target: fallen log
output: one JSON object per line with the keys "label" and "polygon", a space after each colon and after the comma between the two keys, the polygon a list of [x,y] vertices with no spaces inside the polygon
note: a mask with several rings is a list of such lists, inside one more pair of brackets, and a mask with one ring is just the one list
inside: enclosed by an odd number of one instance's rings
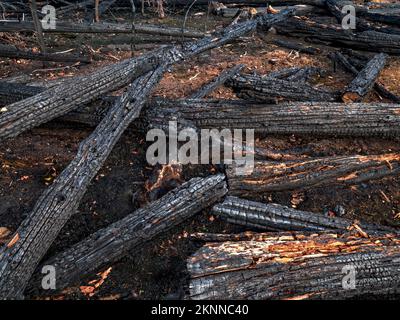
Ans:
{"label": "fallen log", "polygon": [[375,104],[360,103],[356,104],[324,103],[311,103],[307,102],[287,103],[275,105],[247,103],[243,101],[215,100],[180,100],[176,101],[160,100],[154,100],[151,108],[147,108],[143,119],[151,119],[150,123],[155,126],[168,124],[169,120],[183,119],[189,120],[199,128],[206,129],[254,129],[256,133],[271,134],[308,134],[328,136],[361,136],[365,137],[376,136],[384,137],[399,136],[400,132],[400,105],[390,104],[381,103]]}
{"label": "fallen log", "polygon": [[44,88],[32,86],[16,83],[0,82],[0,105],[4,105],[16,102],[27,98],[35,95],[45,90]]}
{"label": "fallen log", "polygon": [[10,58],[17,59],[24,59],[44,61],[65,62],[73,62],[90,63],[92,59],[85,57],[81,57],[68,54],[60,53],[38,53],[30,51],[17,49],[16,47],[12,46],[4,45],[0,44],[0,57]]}
{"label": "fallen log", "polygon": [[253,170],[251,174],[241,176],[236,174],[237,166],[235,163],[227,166],[226,172],[231,195],[243,196],[257,193],[308,189],[316,187],[338,185],[347,186],[359,184],[366,181],[379,179],[390,176],[397,175],[400,171],[400,154],[386,154],[382,155],[360,156],[361,155],[352,156],[344,156],[315,158],[284,162],[278,161],[255,161]]}
{"label": "fallen log", "polygon": [[78,106],[94,100],[103,94],[117,89],[127,84],[133,79],[154,68],[158,65],[157,57],[150,54],[147,54],[135,59],[126,60],[116,64],[108,66],[90,75],[71,78],[59,85],[51,88],[29,98],[11,104],[4,107],[0,113],[0,140],[14,137],[27,130],[61,116],[77,108]]}
{"label": "fallen log", "polygon": [[191,99],[199,99],[203,98],[209,94],[211,92],[217,88],[222,85],[228,80],[238,73],[245,67],[242,63],[231,68],[224,70],[221,74],[205,85],[199,90],[197,91],[188,98]]}
{"label": "fallen log", "polygon": [[291,37],[304,37],[308,41],[316,40],[330,43],[332,45],[342,47],[349,47],[358,50],[362,50],[376,52],[380,52],[399,55],[400,53],[400,35],[374,31],[353,32],[352,30],[344,30],[341,25],[335,24],[330,24],[317,22],[305,17],[293,17],[287,21],[282,22],[274,26],[278,33],[284,34]]}
{"label": "fallen log", "polygon": [[353,297],[365,294],[391,294],[397,292],[400,281],[399,269],[400,253],[399,239],[395,236],[391,235],[360,238],[353,235],[341,236],[335,234],[309,235],[295,234],[291,236],[272,233],[269,238],[265,234],[261,241],[231,241],[206,244],[188,259],[187,268],[190,275],[189,293],[188,298],[193,299],[340,299]]}
{"label": "fallen log", "polygon": [[[347,232],[354,225],[354,221],[340,217],[328,217],[321,214],[298,210],[274,203],[270,203],[266,204],[230,196],[228,196],[223,203],[219,203],[214,206],[212,210],[213,214],[231,223],[240,225],[251,228],[272,231],[301,231],[320,232],[324,231]],[[375,224],[361,223],[357,221],[357,225],[365,232],[370,233],[388,232],[395,233],[394,229]]]}
{"label": "fallen log", "polygon": [[[267,4],[274,5],[280,5],[280,4],[284,5],[288,4],[295,5],[300,5],[304,4],[318,6],[323,7],[325,3],[325,0],[269,0]],[[218,0],[219,3],[227,4],[246,5],[244,6],[255,5],[261,5],[265,6],[266,3],[265,0]],[[186,6],[191,3],[185,0],[173,0],[172,3],[179,6]],[[198,5],[208,5],[209,1],[207,0],[197,0],[196,3]]]}
{"label": "fallen log", "polygon": [[[117,24],[111,23],[104,23],[80,24],[63,21],[57,21],[56,28],[54,29],[44,29],[43,32],[48,33],[92,33],[113,34],[124,33],[156,35],[195,38],[201,38],[205,36],[205,34],[201,32],[190,30],[183,30],[180,28],[165,27],[153,25],[130,24],[122,23]],[[20,22],[8,21],[0,21],[0,32],[18,32],[35,31],[33,22],[27,21]]]}
{"label": "fallen log", "polygon": [[305,53],[313,55],[318,54],[321,52],[320,49],[312,47],[308,47],[301,44],[277,39],[278,40],[274,40],[273,43],[281,47],[287,48],[293,50],[295,50],[301,53]]}
{"label": "fallen log", "polygon": [[[346,70],[350,72],[354,75],[358,75],[359,71],[351,61],[345,57],[342,53],[338,52],[333,53],[328,56],[332,59],[332,60],[341,64],[345,69]],[[385,88],[379,81],[375,81],[374,86],[374,88],[378,94],[385,98],[389,99],[396,103],[400,103],[400,97],[394,94]]]}
{"label": "fallen log", "polygon": [[17,230],[13,238],[7,245],[0,248],[0,295],[1,299],[12,298],[21,298],[30,277],[40,261],[64,225],[75,212],[87,188],[107,158],[113,147],[132,120],[138,116],[147,96],[162,77],[164,71],[163,67],[158,67],[155,72],[150,72],[134,81],[126,93],[121,96],[92,134],[80,144],[76,157],[47,190],[42,195],[34,207],[30,215],[25,219]]}
{"label": "fallen log", "polygon": [[94,99],[105,93],[119,88],[127,84],[133,79],[155,68],[161,64],[170,64],[211,49],[225,44],[253,30],[259,25],[267,27],[285,19],[293,14],[293,10],[287,10],[275,15],[267,14],[256,19],[237,24],[215,33],[210,37],[205,37],[200,40],[186,43],[180,48],[174,46],[154,51],[136,58],[129,59],[107,67],[90,75],[70,79],[58,86],[47,90],[37,95],[2,108],[0,112],[0,141],[9,138],[14,137],[27,130],[61,116]]}
{"label": "fallen log", "polygon": [[288,68],[285,68],[274,71],[264,76],[265,77],[271,79],[275,78],[290,81],[306,81],[310,80],[310,78],[316,75],[322,75],[323,71],[319,68],[311,67],[292,67]]}
{"label": "fallen log", "polygon": [[278,15],[261,17],[254,21],[248,21],[217,34],[221,37],[206,38],[184,46],[181,51],[174,48],[164,54],[161,65],[156,70],[136,79],[125,94],[120,97],[91,135],[82,142],[74,159],[70,164],[41,196],[30,213],[18,228],[10,242],[0,248],[0,299],[21,298],[31,276],[46,252],[57,236],[64,225],[75,212],[90,183],[105,162],[112,149],[131,122],[137,118],[146,100],[154,87],[160,80],[166,68],[173,63],[223,44],[232,39],[255,28],[258,24],[267,25],[279,21],[293,12],[287,11]]}
{"label": "fallen log", "polygon": [[342,100],[346,103],[355,102],[361,101],[364,96],[371,90],[375,83],[375,82],[381,71],[385,67],[387,56],[386,54],[378,54],[373,57],[366,65],[357,75],[353,81],[346,87],[345,91],[342,96]]}
{"label": "fallen log", "polygon": [[[194,178],[157,200],[103,229],[97,231],[65,251],[45,261],[43,265],[50,265],[55,266],[57,290],[60,290],[79,281],[80,279],[106,264],[114,262],[122,257],[128,252],[132,253],[140,249],[155,238],[189,219],[202,210],[210,206],[224,196],[227,191],[224,174],[201,178]],[[36,281],[31,281],[36,285],[40,285],[42,275],[38,271]]]}
{"label": "fallen log", "polygon": [[269,103],[277,103],[282,100],[307,101],[322,101],[331,102],[338,101],[340,95],[339,92],[334,92],[319,88],[315,88],[312,86],[303,82],[296,82],[278,79],[274,79],[251,75],[237,75],[226,82],[227,86],[231,87],[239,98],[242,98],[248,100]]}

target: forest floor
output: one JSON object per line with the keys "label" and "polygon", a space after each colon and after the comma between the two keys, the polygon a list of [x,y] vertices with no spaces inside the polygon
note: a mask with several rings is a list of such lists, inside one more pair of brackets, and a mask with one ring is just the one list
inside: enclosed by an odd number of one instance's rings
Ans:
{"label": "forest floor", "polygon": [[[27,290],[27,298],[34,299],[159,299],[182,298],[187,286],[186,260],[200,245],[188,239],[190,232],[203,232],[242,231],[242,229],[220,221],[209,214],[207,209],[190,221],[147,244],[138,254],[128,256],[100,271],[111,270],[102,285],[90,293],[84,288],[101,279],[101,274],[94,273],[75,286],[54,294],[34,288]],[[91,131],[90,129],[57,124],[47,124],[0,144],[0,227],[4,227],[13,232],[32,208],[39,196],[72,159],[76,153],[78,145]],[[77,212],[64,228],[49,250],[47,257],[64,250],[100,228],[120,219],[148,202],[148,184],[158,172],[147,164],[145,135],[128,129],[121,139],[104,166],[92,183]],[[174,66],[165,76],[153,94],[168,98],[181,98],[187,96],[228,67],[241,63],[246,65],[244,72],[266,74],[272,71],[294,66],[316,66],[326,70],[326,76],[315,80],[316,84],[332,88],[342,89],[353,77],[339,68],[335,69],[327,56],[332,47],[319,46],[322,54],[312,55],[295,52],[268,43],[272,37],[281,37],[274,34],[259,34],[255,32],[240,41],[212,50],[186,62]],[[337,205],[343,206],[346,212],[345,217],[352,219],[360,219],[392,226],[400,226],[400,177],[392,177],[349,187],[314,188],[305,192],[283,192],[267,193],[256,199],[266,202],[274,202],[314,212],[330,211]],[[256,136],[256,144],[279,150],[306,150],[309,156],[361,155],[400,152],[400,141],[392,139],[363,138],[322,138],[310,136],[285,135]],[[131,51],[119,51],[111,45],[106,50],[92,49],[102,58],[88,65],[78,65],[65,69],[55,65],[44,67],[42,63],[24,60],[0,59],[0,79],[21,74],[28,74],[36,80],[53,79],[91,72],[103,65],[112,63],[131,56]],[[72,36],[46,35],[46,42],[56,50],[87,47],[91,40],[108,36],[98,35]],[[210,16],[207,20],[205,10],[194,9],[188,20],[187,27],[202,31],[229,25],[230,19]],[[392,92],[400,95],[400,57],[391,57],[379,79]],[[212,166],[186,166],[179,177],[172,178],[181,182],[196,176],[206,176],[220,169]],[[31,48],[36,46],[35,40],[25,35],[11,35],[0,34],[0,40],[21,47]],[[178,13],[161,20],[151,16],[136,18],[142,22],[182,26],[183,13]],[[219,99],[236,97],[230,89],[220,87],[208,97]],[[374,92],[365,100],[371,102],[383,101]],[[172,188],[167,183],[158,196]],[[134,55],[141,54],[147,50],[135,50]]]}

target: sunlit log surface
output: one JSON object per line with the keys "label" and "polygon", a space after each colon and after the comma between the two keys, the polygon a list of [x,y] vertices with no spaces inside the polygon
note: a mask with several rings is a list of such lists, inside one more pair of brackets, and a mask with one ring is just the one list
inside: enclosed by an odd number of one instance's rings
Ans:
{"label": "sunlit log surface", "polygon": [[387,154],[383,155],[360,156],[362,155],[315,158],[283,162],[279,161],[256,161],[254,164],[254,170],[248,175],[236,175],[236,164],[229,165],[226,172],[231,195],[248,195],[267,192],[308,189],[314,187],[341,185],[346,186],[358,184],[365,181],[396,175],[400,172],[400,154]]}
{"label": "sunlit log surface", "polygon": [[269,237],[265,233],[258,239],[255,235],[251,241],[229,241],[206,244],[188,259],[187,266],[190,276],[188,299],[333,299],[346,298],[368,294],[392,294],[398,291],[400,279],[400,239],[392,235],[378,236],[363,238],[357,235],[349,235],[339,236],[335,234],[303,235],[297,233],[292,235],[272,233]]}

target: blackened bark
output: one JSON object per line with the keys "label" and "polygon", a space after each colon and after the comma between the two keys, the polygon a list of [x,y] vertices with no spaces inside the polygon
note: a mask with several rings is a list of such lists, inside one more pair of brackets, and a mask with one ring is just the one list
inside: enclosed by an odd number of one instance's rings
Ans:
{"label": "blackened bark", "polygon": [[365,181],[396,175],[400,172],[400,154],[385,154],[387,155],[363,156],[345,156],[304,159],[296,161],[256,161],[254,164],[254,169],[250,175],[236,175],[236,164],[228,166],[227,171],[228,182],[230,189],[230,194],[235,195],[252,195],[267,192],[310,189],[314,187],[341,185],[346,186],[358,184]]}
{"label": "blackened bark", "polygon": [[351,83],[347,86],[343,95],[342,96],[342,100],[347,103],[352,102],[357,102],[361,101],[364,96],[371,90],[382,69],[385,67],[387,56],[386,54],[378,54],[373,57],[366,65],[357,75]]}
{"label": "blackened bark", "polygon": [[[347,232],[354,222],[348,219],[340,217],[328,217],[321,214],[298,210],[274,203],[270,203],[266,204],[239,198],[238,197],[228,196],[223,203],[216,204],[212,209],[212,213],[232,223],[247,227],[271,231],[300,231],[321,232],[326,231]],[[395,232],[393,229],[375,224],[361,223],[357,223],[366,233]]]}
{"label": "blackened bark", "polygon": [[[398,271],[400,267],[400,240],[395,236],[391,235],[362,238],[353,235],[341,236],[335,234],[307,235],[296,233],[291,236],[286,234],[272,233],[269,238],[265,233],[260,240],[244,241],[231,241],[206,244],[188,259],[187,266],[190,276],[189,294],[188,298],[193,299],[342,299],[367,294],[392,294],[399,291],[400,276]],[[343,280],[345,275],[353,271],[355,286],[346,286]]]}
{"label": "blackened bark", "polygon": [[[157,200],[103,229],[98,230],[87,238],[77,243],[67,250],[45,261],[42,265],[53,265],[56,270],[56,280],[57,290],[61,290],[79,280],[105,264],[114,262],[128,252],[132,253],[139,250],[151,240],[187,220],[205,208],[210,206],[224,196],[227,191],[224,174],[201,178],[194,178]],[[40,285],[40,281],[34,281],[34,285]],[[36,278],[40,278],[39,271]]]}

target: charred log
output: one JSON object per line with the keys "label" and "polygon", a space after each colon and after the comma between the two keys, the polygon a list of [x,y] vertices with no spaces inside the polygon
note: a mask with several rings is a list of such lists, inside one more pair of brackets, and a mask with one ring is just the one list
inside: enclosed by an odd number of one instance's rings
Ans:
{"label": "charred log", "polygon": [[347,156],[335,157],[313,158],[305,160],[281,162],[267,161],[255,161],[254,168],[250,175],[236,175],[236,164],[228,166],[227,171],[228,182],[230,189],[230,194],[235,195],[247,195],[268,192],[309,189],[315,187],[339,185],[346,186],[358,184],[362,182],[386,177],[398,174],[400,171],[400,155],[396,154],[385,154],[387,155],[365,156]]}
{"label": "charred log", "polygon": [[[200,32],[187,30],[183,30],[179,28],[164,27],[152,25],[124,24],[101,23],[83,24],[74,24],[63,21],[58,21],[55,29],[44,29],[43,31],[47,33],[107,33],[111,34],[126,33],[131,33],[155,35],[196,38],[200,38],[204,36],[204,34]],[[4,22],[0,22],[0,32],[12,32],[35,31],[33,23],[28,21],[20,22]]]}
{"label": "charred log", "polygon": [[159,65],[167,65],[222,45],[255,29],[258,25],[269,26],[285,19],[293,13],[290,9],[275,15],[267,15],[229,27],[203,39],[184,44],[182,48],[174,47],[154,51],[136,58],[129,59],[107,67],[93,74],[72,79],[56,87],[52,88],[32,97],[7,106],[1,109],[0,118],[0,140],[16,136],[23,132],[67,113],[107,92],[120,88],[144,73],[153,70]]}
{"label": "charred log", "polygon": [[380,52],[392,54],[400,54],[400,35],[386,33],[374,31],[353,32],[352,30],[344,30],[341,25],[335,24],[320,23],[304,17],[293,17],[287,21],[277,24],[275,27],[279,33],[291,36],[304,37],[308,40],[316,40],[326,42],[341,47],[347,47],[354,48],[358,50],[363,50],[375,52]]}
{"label": "charred log", "polygon": [[309,134],[331,136],[379,136],[383,137],[400,135],[400,106],[393,104],[368,104],[310,103],[304,102],[281,104],[277,105],[255,104],[239,101],[207,100],[209,101],[183,100],[175,101],[155,100],[152,108],[148,108],[146,118],[151,120],[151,124],[156,127],[168,124],[168,120],[184,119],[193,122],[198,128],[207,129],[222,129],[226,128],[239,129],[254,129],[256,133],[281,134]]}
{"label": "charred log", "polygon": [[40,88],[42,87],[29,86],[22,84],[14,83],[0,82],[0,98],[1,100],[0,104],[3,105],[13,103],[22,100],[40,93],[46,89]]}
{"label": "charred log", "polygon": [[301,82],[296,82],[284,80],[265,78],[259,76],[247,75],[238,75],[227,81],[227,85],[234,90],[238,97],[248,100],[269,103],[276,103],[282,100],[307,101],[324,101],[329,102],[338,101],[339,97],[339,92],[334,92],[319,88],[315,88],[308,84]]}
{"label": "charred log", "polygon": [[[348,71],[354,75],[358,75],[360,73],[359,72],[356,67],[354,62],[349,59],[346,58],[343,54],[339,52],[335,52],[334,54],[330,54],[329,57],[334,61],[339,63]],[[400,103],[400,97],[394,94],[385,88],[379,81],[375,81],[374,86],[374,88],[378,94],[385,98],[389,99],[396,103]]]}
{"label": "charred log", "polygon": [[383,54],[378,54],[368,62],[364,69],[359,72],[354,80],[349,84],[345,90],[345,92],[342,96],[342,100],[347,103],[352,102],[358,102],[371,90],[375,83],[375,82],[381,71],[385,67],[387,55]]}
{"label": "charred log", "polygon": [[197,91],[188,98],[191,99],[199,99],[203,98],[217,88],[222,85],[228,80],[241,71],[244,67],[244,65],[240,64],[233,67],[223,71],[220,75],[205,85],[199,90]]}
{"label": "charred log", "polygon": [[[266,204],[230,196],[225,199],[223,203],[216,204],[212,209],[212,213],[232,223],[247,227],[271,231],[305,231],[316,232],[327,231],[346,232],[352,227],[354,222],[348,219],[340,217],[328,217],[321,214],[298,210],[278,204],[272,203]],[[367,233],[388,232],[395,232],[393,229],[374,224],[362,223],[356,223],[360,228]]]}
{"label": "charred log", "polygon": [[308,47],[298,43],[286,41],[278,39],[279,40],[274,40],[273,43],[279,46],[293,50],[295,50],[301,53],[305,53],[313,55],[320,53],[320,49],[308,46]]}
{"label": "charred log", "polygon": [[[360,238],[350,235],[341,237],[335,234],[312,235],[308,236],[296,234],[290,237],[285,234],[280,238],[279,234],[271,234],[269,239],[265,234],[261,241],[232,241],[216,243],[208,243],[188,259],[187,266],[191,278],[189,287],[190,291],[188,298],[193,299],[335,299],[367,294],[390,294],[397,292],[400,281],[399,269],[400,253],[399,240],[395,235],[375,236],[368,238]],[[354,270],[355,278],[355,286],[347,286],[343,284],[344,270],[348,273],[349,269]]]}

